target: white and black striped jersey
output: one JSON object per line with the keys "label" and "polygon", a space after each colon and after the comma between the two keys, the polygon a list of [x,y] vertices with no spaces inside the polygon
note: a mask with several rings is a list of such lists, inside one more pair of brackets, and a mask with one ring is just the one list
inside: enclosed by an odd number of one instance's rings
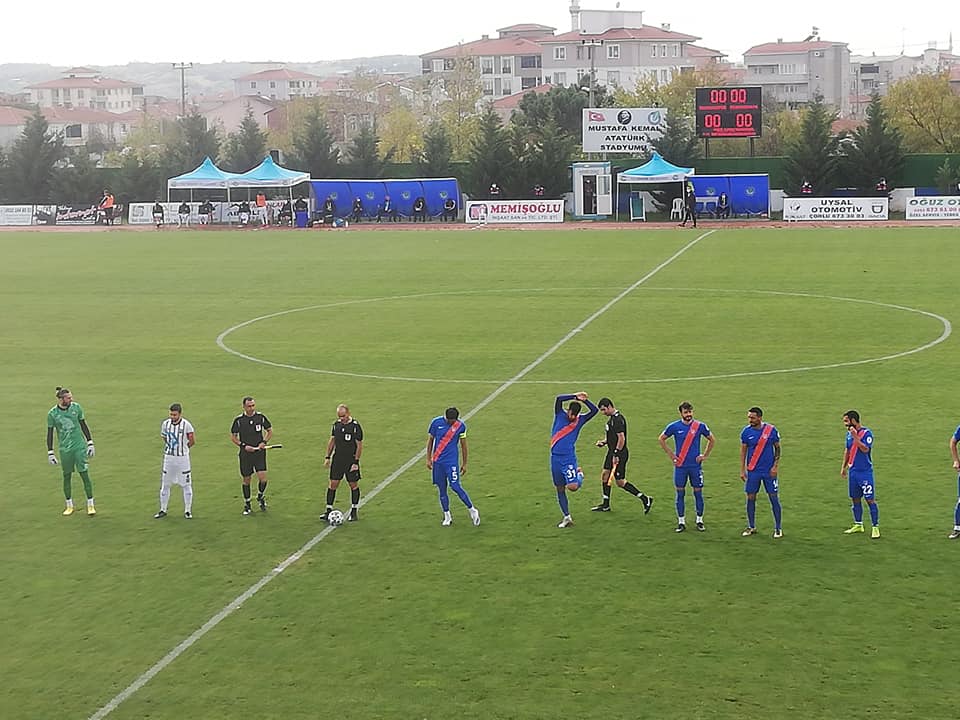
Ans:
{"label": "white and black striped jersey", "polygon": [[172,456],[189,456],[188,435],[194,433],[194,429],[190,422],[185,418],[181,417],[178,423],[174,424],[170,418],[165,419],[161,426],[161,435],[164,441],[164,454]]}

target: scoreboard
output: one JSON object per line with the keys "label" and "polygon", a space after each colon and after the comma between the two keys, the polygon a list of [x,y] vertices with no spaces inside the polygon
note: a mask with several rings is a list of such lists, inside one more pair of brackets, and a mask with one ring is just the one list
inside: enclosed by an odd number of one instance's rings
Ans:
{"label": "scoreboard", "polygon": [[732,86],[713,88],[696,88],[695,103],[695,119],[697,136],[701,138],[745,138],[760,137],[762,125],[761,102],[762,92],[759,86]]}

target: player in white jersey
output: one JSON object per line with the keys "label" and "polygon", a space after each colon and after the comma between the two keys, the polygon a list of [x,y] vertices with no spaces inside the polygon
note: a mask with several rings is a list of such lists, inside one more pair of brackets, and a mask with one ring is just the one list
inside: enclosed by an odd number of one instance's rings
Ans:
{"label": "player in white jersey", "polygon": [[195,435],[194,428],[188,420],[182,417],[182,406],[177,402],[170,406],[169,418],[163,421],[161,428],[161,437],[164,442],[164,452],[160,496],[160,510],[153,518],[160,519],[166,517],[172,485],[180,485],[183,493],[184,509],[184,517],[191,520],[193,493],[191,479],[190,448],[195,444]]}

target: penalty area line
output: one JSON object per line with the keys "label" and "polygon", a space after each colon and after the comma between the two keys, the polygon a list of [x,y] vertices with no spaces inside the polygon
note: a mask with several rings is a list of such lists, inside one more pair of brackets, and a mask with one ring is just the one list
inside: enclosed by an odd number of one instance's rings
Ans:
{"label": "penalty area line", "polygon": [[[158,674],[227,618],[239,609],[250,599],[335,530],[333,526],[327,526],[214,615],[103,706],[90,716],[90,720],[102,720],[146,685]],[[505,381],[462,417],[466,420],[475,415],[553,355],[569,341],[626,296],[676,260],[702,240],[717,230],[710,230],[693,239],[589,316],[541,355],[511,378]],[[362,508],[401,475],[426,456],[425,448],[414,455],[364,495],[358,507]]]}

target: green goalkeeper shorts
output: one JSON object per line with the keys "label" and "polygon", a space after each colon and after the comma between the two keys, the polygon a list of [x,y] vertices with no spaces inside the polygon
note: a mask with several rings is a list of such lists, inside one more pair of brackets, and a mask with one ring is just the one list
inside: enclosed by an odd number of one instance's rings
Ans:
{"label": "green goalkeeper shorts", "polygon": [[86,447],[82,447],[71,451],[61,451],[60,458],[63,474],[69,474],[75,470],[81,473],[88,471],[88,459],[86,453]]}

